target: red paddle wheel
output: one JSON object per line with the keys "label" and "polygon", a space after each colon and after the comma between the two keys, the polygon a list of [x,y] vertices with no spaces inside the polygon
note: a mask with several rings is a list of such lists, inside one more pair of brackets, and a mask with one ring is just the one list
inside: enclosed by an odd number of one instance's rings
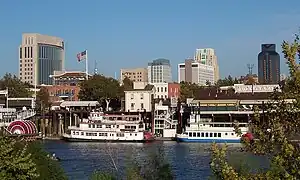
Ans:
{"label": "red paddle wheel", "polygon": [[252,133],[247,132],[247,133],[242,135],[242,139],[245,141],[250,141],[250,142],[254,141],[254,138]]}
{"label": "red paddle wheel", "polygon": [[10,123],[7,129],[11,134],[20,134],[24,135],[36,134],[38,133],[36,125],[31,121],[29,120],[17,120]]}

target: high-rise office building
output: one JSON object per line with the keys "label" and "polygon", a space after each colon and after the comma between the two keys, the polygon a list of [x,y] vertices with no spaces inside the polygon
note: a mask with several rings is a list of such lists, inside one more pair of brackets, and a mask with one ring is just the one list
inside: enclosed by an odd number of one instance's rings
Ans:
{"label": "high-rise office building", "polygon": [[147,68],[135,68],[131,69],[123,69],[119,70],[121,71],[120,73],[121,77],[120,78],[120,82],[122,83],[124,78],[127,77],[131,80],[137,82],[148,82],[148,72]]}
{"label": "high-rise office building", "polygon": [[33,85],[35,84],[39,85],[44,84],[52,84],[52,79],[49,77],[56,71],[60,71],[64,70],[64,63],[65,57],[64,42],[61,38],[45,35],[34,33],[24,33],[22,36],[22,42],[19,48],[19,77],[23,82],[27,82]]}
{"label": "high-rise office building", "polygon": [[258,55],[258,79],[260,84],[277,84],[280,80],[280,57],[278,53],[276,51],[276,45],[274,44],[262,44],[261,47],[261,51]]}
{"label": "high-rise office building", "polygon": [[214,84],[214,79],[215,81],[214,74],[214,67],[209,65],[204,64],[193,60],[194,59],[189,59],[185,60],[185,63],[178,64],[178,83],[183,82],[181,81],[193,83],[200,85],[206,85],[207,80],[209,83]]}
{"label": "high-rise office building", "polygon": [[158,59],[154,60],[152,61],[154,62],[148,63],[148,82],[151,83],[163,83],[163,82],[167,83],[172,82],[171,68],[170,61],[166,59]]}
{"label": "high-rise office building", "polygon": [[215,50],[211,48],[206,48],[202,49],[196,49],[196,50],[194,58],[195,61],[209,66],[213,66],[214,68],[214,82],[216,82],[218,81],[220,77],[219,76],[219,69],[217,57],[215,53]]}

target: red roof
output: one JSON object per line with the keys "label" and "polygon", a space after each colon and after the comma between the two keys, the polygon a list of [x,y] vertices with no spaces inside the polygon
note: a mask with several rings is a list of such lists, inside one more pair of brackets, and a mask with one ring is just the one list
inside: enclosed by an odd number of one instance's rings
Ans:
{"label": "red roof", "polygon": [[272,93],[265,92],[255,93],[235,93],[234,90],[221,91],[216,88],[212,87],[210,88],[204,88],[199,90],[195,92],[195,99],[198,100],[220,100],[229,99],[248,100],[253,100],[268,99]]}

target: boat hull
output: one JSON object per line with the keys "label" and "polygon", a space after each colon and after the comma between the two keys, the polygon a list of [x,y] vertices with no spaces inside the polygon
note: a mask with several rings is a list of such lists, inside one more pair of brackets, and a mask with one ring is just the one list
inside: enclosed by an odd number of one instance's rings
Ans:
{"label": "boat hull", "polygon": [[81,138],[67,137],[63,136],[62,139],[69,142],[133,142],[140,143],[151,142],[155,140],[156,139],[140,140],[114,140],[98,139],[87,139]]}
{"label": "boat hull", "polygon": [[239,139],[202,139],[182,138],[178,137],[176,138],[177,142],[184,142],[199,143],[214,143],[212,142],[219,143],[241,143],[241,140]]}

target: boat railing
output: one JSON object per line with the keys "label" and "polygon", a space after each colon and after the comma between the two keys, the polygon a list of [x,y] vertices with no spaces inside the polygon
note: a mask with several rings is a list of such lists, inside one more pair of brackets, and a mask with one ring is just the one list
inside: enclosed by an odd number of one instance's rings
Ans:
{"label": "boat railing", "polygon": [[[200,121],[195,123],[196,124],[231,124],[229,125],[234,124],[236,123],[232,122],[204,122]],[[236,124],[242,125],[243,124],[247,125],[249,123],[238,123]]]}
{"label": "boat railing", "polygon": [[169,118],[169,116],[167,115],[155,115],[154,118],[161,119]]}
{"label": "boat railing", "polygon": [[142,122],[141,120],[132,121],[118,120],[89,120],[87,121],[82,121],[81,123],[97,124],[138,124]]}
{"label": "boat railing", "polygon": [[69,130],[82,131],[93,132],[97,131],[102,132],[110,132],[114,131],[125,132],[143,132],[144,130],[144,128],[132,129],[127,128],[125,129],[120,129],[120,130],[112,128],[110,129],[85,129],[84,130],[81,128],[74,126],[68,126],[68,130],[71,131]]}
{"label": "boat railing", "polygon": [[[204,126],[217,127],[234,127],[234,123],[228,122],[197,122],[195,123],[190,124],[193,125],[200,125]],[[238,124],[240,128],[247,127],[248,127],[248,123],[238,123]]]}

